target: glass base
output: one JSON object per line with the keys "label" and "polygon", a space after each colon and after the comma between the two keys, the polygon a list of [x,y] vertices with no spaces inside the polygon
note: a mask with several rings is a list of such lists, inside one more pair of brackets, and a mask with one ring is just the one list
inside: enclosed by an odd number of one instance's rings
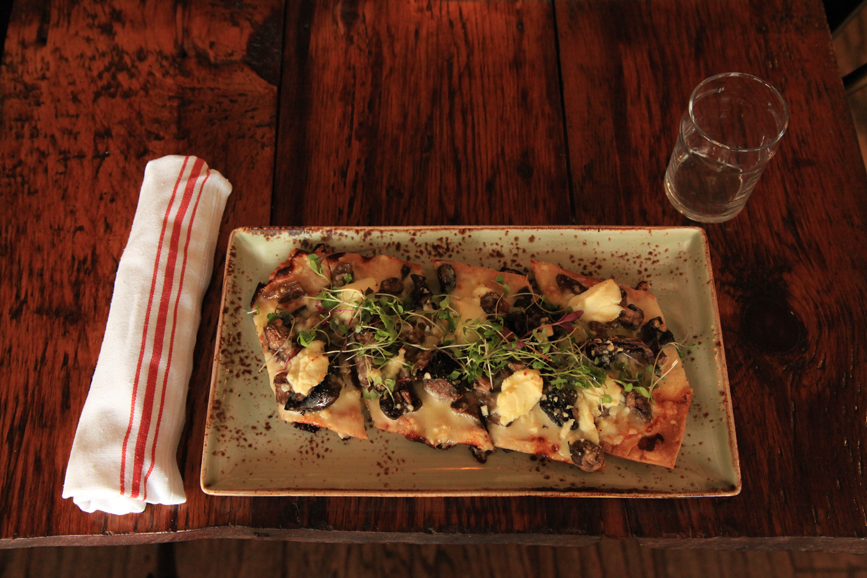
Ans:
{"label": "glass base", "polygon": [[675,209],[691,220],[703,223],[719,223],[728,221],[734,218],[742,211],[745,206],[746,202],[735,207],[731,207],[725,212],[714,214],[708,214],[696,212],[683,204],[677,197],[668,179],[665,179],[665,192],[668,199]]}

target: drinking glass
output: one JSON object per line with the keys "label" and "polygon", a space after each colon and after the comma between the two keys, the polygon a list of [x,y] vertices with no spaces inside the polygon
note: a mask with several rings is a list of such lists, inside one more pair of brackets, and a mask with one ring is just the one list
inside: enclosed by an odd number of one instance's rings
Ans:
{"label": "drinking glass", "polygon": [[776,152],[788,125],[788,113],[785,101],[775,88],[757,77],[742,73],[724,73],[707,78],[696,87],[690,98],[687,110],[681,120],[677,140],[665,176],[664,184],[667,197],[677,210],[692,220],[709,223],[722,222],[733,218],[742,210],[756,185],[765,167]]}

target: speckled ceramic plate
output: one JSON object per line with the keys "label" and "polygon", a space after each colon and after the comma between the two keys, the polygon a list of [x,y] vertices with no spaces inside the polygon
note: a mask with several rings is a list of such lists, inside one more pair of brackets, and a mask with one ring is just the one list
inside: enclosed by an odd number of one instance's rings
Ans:
{"label": "speckled ceramic plate", "polygon": [[[741,484],[728,381],[706,236],[700,228],[312,228],[308,229],[239,229],[233,232],[229,246],[204,445],[201,484],[206,494],[255,495],[501,496],[506,495],[656,497],[721,496],[738,494]],[[531,258],[552,261],[572,270],[599,277],[612,276],[629,285],[648,279],[676,338],[695,344],[684,363],[694,392],[684,442],[674,470],[607,457],[605,471],[589,474],[575,467],[514,452],[496,451],[485,464],[478,464],[464,446],[441,451],[368,427],[369,440],[342,440],[328,430],[312,434],[295,429],[278,418],[254,325],[248,311],[254,290],[295,247],[310,249],[323,242],[332,250],[389,254],[425,265],[432,280],[431,257],[445,257],[497,268],[507,266],[527,270]]]}

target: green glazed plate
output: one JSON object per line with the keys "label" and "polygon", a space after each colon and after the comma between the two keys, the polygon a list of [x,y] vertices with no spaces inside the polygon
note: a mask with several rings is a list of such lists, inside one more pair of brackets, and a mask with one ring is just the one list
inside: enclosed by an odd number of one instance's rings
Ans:
{"label": "green glazed plate", "polygon": [[[208,411],[200,486],[207,494],[267,496],[291,495],[462,496],[547,496],[664,498],[668,497],[731,496],[740,492],[741,482],[731,400],[714,285],[706,236],[700,228],[322,228],[294,229],[236,229],[229,244]],[[588,474],[573,466],[514,452],[496,451],[481,465],[464,446],[441,451],[368,427],[369,440],[344,440],[325,430],[313,434],[296,429],[278,419],[257,335],[249,311],[254,290],[295,247],[311,250],[322,242],[334,251],[389,254],[424,265],[431,280],[435,280],[430,258],[448,258],[496,268],[506,266],[527,271],[531,259],[551,261],[570,270],[635,286],[640,280],[648,280],[676,339],[693,345],[683,362],[694,392],[684,442],[675,467],[671,470],[608,456],[603,472]]]}

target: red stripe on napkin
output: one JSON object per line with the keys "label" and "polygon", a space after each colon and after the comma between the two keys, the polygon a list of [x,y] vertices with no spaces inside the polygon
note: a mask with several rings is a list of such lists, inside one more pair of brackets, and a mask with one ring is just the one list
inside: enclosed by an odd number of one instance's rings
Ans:
{"label": "red stripe on napkin", "polygon": [[147,500],[147,481],[154,468],[157,443],[165,402],[165,397],[169,374],[171,368],[174,342],[177,323],[177,314],[185,278],[190,240],[198,206],[201,199],[205,184],[210,176],[210,170],[208,170],[199,189],[188,227],[183,252],[183,258],[178,289],[174,301],[174,308],[166,369],[164,373],[157,421],[151,451],[150,465],[142,483],[142,499]]}
{"label": "red stripe on napkin", "polygon": [[150,316],[158,277],[158,273],[162,247],[170,213],[175,201],[178,188],[182,180],[189,157],[185,157],[183,164],[172,193],[162,224],[155,262],[142,336],[140,351],[136,369],[136,375],[133,386],[129,424],[123,441],[120,474],[120,494],[125,495],[127,445],[135,422],[135,410],[137,398],[137,393],[143,360],[146,348]]}
{"label": "red stripe on napkin", "polygon": [[133,475],[130,498],[139,498],[143,466],[146,453],[147,440],[150,430],[160,362],[162,358],[163,352],[167,319],[172,300],[172,289],[177,266],[178,248],[181,231],[204,161],[197,158],[190,174],[172,230],[165,269],[165,279],[163,283],[158,312],[151,357],[148,363],[146,386],[140,425],[138,430],[134,456]]}

